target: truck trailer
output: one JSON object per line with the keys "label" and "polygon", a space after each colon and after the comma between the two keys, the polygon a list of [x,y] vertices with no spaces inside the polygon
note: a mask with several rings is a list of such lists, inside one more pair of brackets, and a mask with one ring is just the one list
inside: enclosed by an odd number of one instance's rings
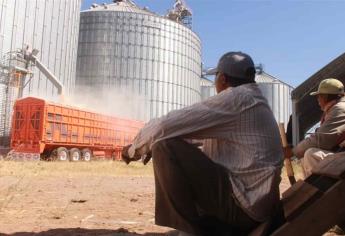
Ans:
{"label": "truck trailer", "polygon": [[144,123],[140,121],[120,118],[106,115],[74,107],[51,102],[39,98],[31,97],[16,100],[14,107],[11,130],[11,155],[12,159],[28,159],[35,160],[44,159],[64,161],[90,161],[97,158],[120,159],[121,152],[123,147],[130,144]]}

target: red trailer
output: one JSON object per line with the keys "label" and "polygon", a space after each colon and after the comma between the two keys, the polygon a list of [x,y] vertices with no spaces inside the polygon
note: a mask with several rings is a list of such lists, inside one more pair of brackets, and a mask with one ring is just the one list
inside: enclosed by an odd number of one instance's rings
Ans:
{"label": "red trailer", "polygon": [[120,158],[121,151],[124,146],[130,144],[137,133],[144,123],[139,121],[119,118],[105,115],[73,107],[46,101],[42,99],[31,97],[17,100],[15,104],[12,121],[11,140],[12,158],[36,159],[45,158],[52,158],[63,161],[67,160],[76,161],[82,160],[89,161],[95,157],[102,157],[116,159]]}

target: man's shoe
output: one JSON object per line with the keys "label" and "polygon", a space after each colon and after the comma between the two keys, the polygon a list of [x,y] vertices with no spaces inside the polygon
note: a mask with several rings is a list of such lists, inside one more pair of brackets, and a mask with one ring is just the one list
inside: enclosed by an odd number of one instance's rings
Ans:
{"label": "man's shoe", "polygon": [[197,236],[192,234],[191,234],[181,231],[177,230],[174,230],[167,232],[167,236]]}
{"label": "man's shoe", "polygon": [[193,234],[191,234],[181,231],[180,230],[178,236],[196,236]]}

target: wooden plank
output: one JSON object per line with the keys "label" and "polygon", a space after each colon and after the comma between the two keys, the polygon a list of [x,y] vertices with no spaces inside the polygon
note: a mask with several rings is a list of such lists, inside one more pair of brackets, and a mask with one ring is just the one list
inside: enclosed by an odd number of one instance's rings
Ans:
{"label": "wooden plank", "polygon": [[[291,185],[292,185],[296,183],[296,180],[294,176],[294,173],[290,158],[291,157],[284,156],[284,166],[285,166],[289,181]],[[279,123],[279,130],[282,143],[283,148],[288,148],[288,145],[286,136],[285,132],[284,123]]]}
{"label": "wooden plank", "polygon": [[306,179],[304,181],[314,186],[319,189],[322,193],[326,192],[340,180],[338,179],[327,176],[313,174]]}
{"label": "wooden plank", "polygon": [[313,170],[312,171],[314,174],[323,175],[339,179],[344,178],[345,178],[345,152],[340,152],[342,153],[337,153],[326,157],[325,159],[321,161],[317,167]]}
{"label": "wooden plank", "polygon": [[292,220],[286,223],[272,234],[272,236],[284,236],[299,235],[303,234],[303,236],[320,236],[330,228],[345,218],[345,180],[340,180],[323,195],[300,214]]}
{"label": "wooden plank", "polygon": [[284,193],[284,198],[282,199],[284,211],[285,218],[289,221],[310,204],[317,198],[322,194],[319,190],[319,189],[307,183],[302,181],[298,181],[295,185],[297,185],[298,186],[294,186]]}
{"label": "wooden plank", "polygon": [[297,183],[293,185],[284,192],[282,194],[282,199],[287,198],[291,195],[293,194],[300,189],[304,182],[303,180],[299,180],[296,182]]}

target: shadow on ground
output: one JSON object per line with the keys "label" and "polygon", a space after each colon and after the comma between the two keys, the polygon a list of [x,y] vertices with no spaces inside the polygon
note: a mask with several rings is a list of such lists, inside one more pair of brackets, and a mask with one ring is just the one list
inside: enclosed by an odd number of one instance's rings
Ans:
{"label": "shadow on ground", "polygon": [[54,236],[52,235],[57,236],[55,235],[62,236],[164,236],[167,234],[163,233],[153,233],[147,232],[149,233],[140,234],[128,231],[127,229],[121,228],[113,230],[105,229],[95,229],[73,228],[61,228],[59,229],[51,229],[46,231],[38,232],[18,232],[10,234],[6,234],[0,233],[0,236]]}

